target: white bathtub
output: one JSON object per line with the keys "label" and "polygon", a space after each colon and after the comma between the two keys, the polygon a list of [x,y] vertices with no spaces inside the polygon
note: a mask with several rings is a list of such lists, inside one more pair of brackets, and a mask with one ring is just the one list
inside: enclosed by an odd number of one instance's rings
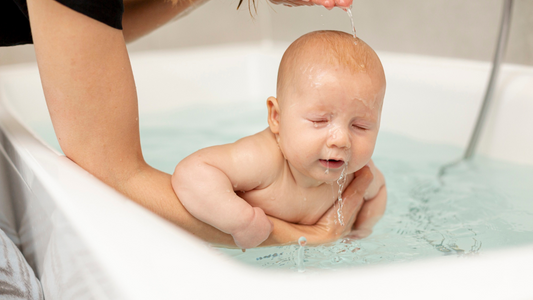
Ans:
{"label": "white bathtub", "polygon": [[[485,252],[469,259],[427,259],[414,262],[355,268],[312,274],[262,270],[246,266],[214,252],[192,236],[132,202],[105,185],[45,144],[22,122],[43,122],[49,119],[36,65],[23,65],[0,68],[0,218],[12,228],[11,236],[17,231],[24,254],[40,279],[47,299],[209,299],[213,298],[286,299],[395,299],[404,297],[442,299],[453,297],[476,299],[520,299],[533,297],[533,291],[530,287],[533,264],[533,244],[519,248]],[[489,63],[384,53],[380,53],[387,74],[388,86],[381,130],[396,132],[422,140],[465,146],[471,132],[488,77]],[[133,55],[132,60],[139,96],[141,115],[192,103],[231,102],[235,100],[265,98],[274,94],[277,66],[286,45],[268,47],[244,44],[175,52],[156,52]],[[533,68],[505,64],[499,81],[495,102],[478,150],[488,156],[533,166]]]}

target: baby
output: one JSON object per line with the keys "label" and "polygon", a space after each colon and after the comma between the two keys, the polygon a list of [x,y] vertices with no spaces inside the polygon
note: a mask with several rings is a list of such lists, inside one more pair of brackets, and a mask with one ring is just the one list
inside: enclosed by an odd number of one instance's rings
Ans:
{"label": "baby", "polygon": [[273,225],[266,215],[294,223],[312,225],[338,200],[339,196],[353,179],[355,172],[368,165],[374,177],[365,195],[365,200],[354,226],[360,238],[369,235],[373,226],[384,212],[387,198],[384,177],[371,160],[377,137],[386,83],[383,68],[377,55],[365,42],[346,33],[333,31],[319,31],[304,35],[291,44],[284,54],[279,69],[277,85],[277,98],[269,97],[267,101],[269,127],[254,135],[242,138],[234,143],[206,148],[193,153],[178,164],[172,177],[172,185],[181,202],[192,215],[224,232],[232,235],[237,246],[243,249],[255,247],[262,243],[271,233]]}

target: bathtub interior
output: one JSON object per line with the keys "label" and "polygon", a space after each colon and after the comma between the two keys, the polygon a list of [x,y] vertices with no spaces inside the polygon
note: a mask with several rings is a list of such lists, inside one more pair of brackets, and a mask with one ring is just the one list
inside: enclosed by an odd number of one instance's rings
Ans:
{"label": "bathtub interior", "polygon": [[[51,147],[45,146],[35,133],[41,129],[29,126],[51,127],[36,66],[15,66],[0,71],[0,124],[2,128],[2,145],[9,161],[7,169],[12,181],[13,214],[24,253],[42,280],[45,291],[50,295],[74,295],[81,292],[98,299],[165,299],[184,294],[196,298],[232,292],[236,296],[249,296],[250,290],[242,287],[265,285],[277,287],[261,293],[260,298],[307,296],[344,296],[342,289],[330,289],[360,281],[360,296],[392,296],[401,291],[424,294],[424,289],[412,290],[414,277],[417,285],[438,290],[444,283],[465,295],[481,296],[475,287],[493,286],[480,292],[489,298],[504,296],[497,286],[511,287],[516,296],[527,295],[525,279],[515,274],[526,265],[533,266],[531,255],[532,246],[503,250],[472,261],[443,262],[437,259],[407,264],[361,268],[311,276],[258,270],[241,265],[214,252],[193,237],[126,199],[81,170]],[[277,67],[286,44],[267,48],[255,45],[244,44],[205,49],[194,49],[178,52],[154,52],[135,55],[132,61],[138,92],[141,123],[144,116],[179,107],[251,101],[265,101],[267,96],[275,94]],[[480,62],[380,53],[387,75],[388,85],[381,130],[399,133],[420,140],[464,147],[470,135],[488,77],[489,64]],[[494,105],[479,147],[479,152],[487,156],[516,163],[533,165],[533,140],[528,130],[533,127],[533,104],[532,99],[533,69],[505,64],[500,78]],[[374,290],[377,282],[387,282],[391,289]],[[508,276],[493,276],[495,268]]]}

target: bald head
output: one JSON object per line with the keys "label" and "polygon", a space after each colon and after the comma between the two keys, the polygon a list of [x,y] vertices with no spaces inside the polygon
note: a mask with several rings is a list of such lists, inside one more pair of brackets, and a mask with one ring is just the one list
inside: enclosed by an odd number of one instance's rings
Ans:
{"label": "bald head", "polygon": [[384,89],[385,79],[384,72],[380,61],[376,53],[364,41],[344,32],[336,31],[316,31],[303,35],[291,44],[284,54],[278,71],[277,90],[278,98],[282,97],[287,88],[293,86],[301,77],[322,65],[337,67],[347,70],[352,73],[364,73],[368,74],[370,78],[375,78],[377,82],[382,82]]}

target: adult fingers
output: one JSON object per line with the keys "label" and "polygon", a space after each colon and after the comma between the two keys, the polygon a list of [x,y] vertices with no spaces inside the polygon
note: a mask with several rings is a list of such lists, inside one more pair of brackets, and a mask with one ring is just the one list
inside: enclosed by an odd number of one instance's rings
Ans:
{"label": "adult fingers", "polygon": [[337,6],[338,7],[348,7],[352,4],[352,0],[269,0],[274,4],[282,4],[288,6],[305,6],[316,5],[323,6],[328,9],[331,9]]}
{"label": "adult fingers", "polygon": [[[299,228],[289,228],[289,230],[284,229],[284,235],[289,235],[293,238],[292,242],[296,241],[294,233],[290,230],[297,232],[295,236],[306,236],[309,245],[313,245],[335,241],[340,238],[349,234],[356,219],[358,213],[362,206],[364,200],[363,197],[368,186],[373,178],[372,174],[369,168],[365,167],[355,173],[355,177],[347,188],[343,194],[343,205],[342,214],[344,221],[342,225],[340,221],[338,213],[338,204],[332,206],[314,225],[308,226],[294,225]],[[278,226],[277,231],[280,232],[280,226],[275,224],[274,229]]]}
{"label": "adult fingers", "polygon": [[355,178],[346,189],[342,195],[343,201],[343,215],[349,217],[346,220],[346,225],[351,227],[354,223],[357,215],[364,201],[363,197],[368,187],[373,179],[373,175],[368,166],[366,166],[361,169],[355,173]]}
{"label": "adult fingers", "polygon": [[366,190],[373,178],[372,174],[369,168],[365,166],[365,167],[355,173],[355,177],[342,195],[343,201],[343,206],[341,211],[342,219],[344,220],[344,224],[340,224],[338,210],[338,204],[333,205],[321,218],[317,223],[331,229],[336,234],[342,235],[344,233],[348,233],[351,229],[356,219],[358,213],[362,206],[364,200],[363,197]]}
{"label": "adult fingers", "polygon": [[330,10],[335,7],[347,8],[348,7],[352,4],[352,0],[313,0],[313,2],[314,4],[323,6],[326,8]]}

